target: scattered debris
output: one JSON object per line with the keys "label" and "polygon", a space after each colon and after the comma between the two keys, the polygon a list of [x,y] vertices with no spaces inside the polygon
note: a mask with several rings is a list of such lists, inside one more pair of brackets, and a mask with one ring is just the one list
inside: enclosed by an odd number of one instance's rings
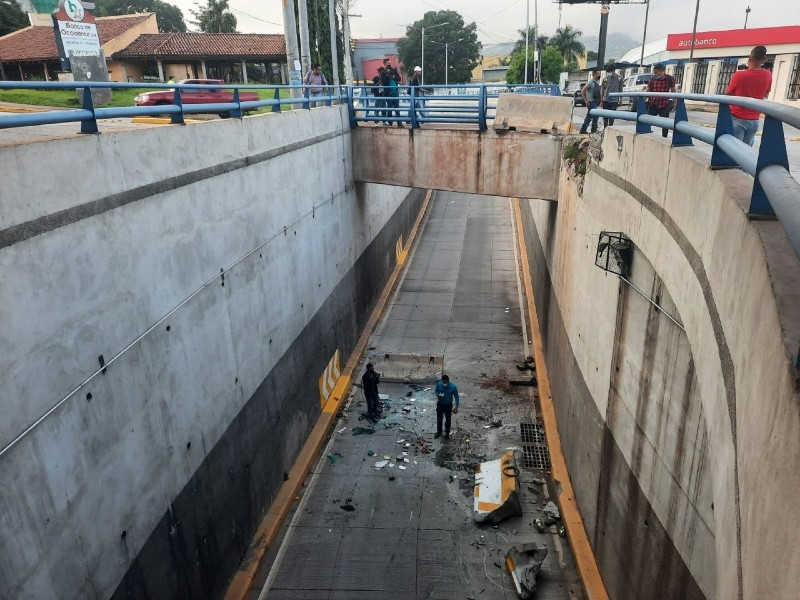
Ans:
{"label": "scattered debris", "polygon": [[394,476],[390,476],[389,479],[389,481],[394,481],[395,479],[395,477]]}
{"label": "scattered debris", "polygon": [[559,527],[558,532],[559,536],[563,538],[566,538],[566,530],[565,526],[561,525],[563,526]]}
{"label": "scattered debris", "polygon": [[347,430],[347,427],[344,427],[340,429],[339,428],[338,433],[342,433]]}
{"label": "scattered debris", "polygon": [[379,394],[379,400],[384,401],[389,400],[389,395],[385,394]]}
{"label": "scattered debris", "polygon": [[547,529],[543,521],[542,520],[537,518],[534,522],[534,525],[539,533],[545,533]]}
{"label": "scattered debris", "polygon": [[334,454],[330,454],[326,457],[328,457],[330,464],[335,464],[337,460],[337,456]]}
{"label": "scattered debris", "polygon": [[529,600],[533,598],[537,586],[537,582],[541,567],[548,553],[546,545],[530,544],[525,544],[518,547],[512,547],[507,554],[505,560],[506,568],[514,583],[518,596],[524,600]]}
{"label": "scattered debris", "polygon": [[515,380],[509,380],[509,384],[513,386],[524,386],[537,387],[537,380],[535,376],[533,376],[529,379]]}
{"label": "scattered debris", "polygon": [[397,467],[401,470],[405,470],[408,468],[402,465],[400,465]]}
{"label": "scattered debris", "polygon": [[340,508],[348,512],[352,512],[356,510],[354,506],[350,504],[347,504],[340,506]]}
{"label": "scattered debris", "polygon": [[543,486],[545,482],[543,479],[536,477],[535,476],[532,480],[532,483],[539,486]]}
{"label": "scattered debris", "polygon": [[389,464],[389,460],[383,460],[376,462],[375,465],[374,465],[376,469],[380,469],[385,467]]}
{"label": "scattered debris", "polygon": [[375,430],[372,428],[358,427],[352,429],[352,436],[362,435],[366,434],[367,435],[371,435],[375,433]]}
{"label": "scattered debris", "polygon": [[543,510],[544,514],[549,517],[555,520],[560,520],[560,513],[558,508],[554,502],[550,501],[546,505]]}

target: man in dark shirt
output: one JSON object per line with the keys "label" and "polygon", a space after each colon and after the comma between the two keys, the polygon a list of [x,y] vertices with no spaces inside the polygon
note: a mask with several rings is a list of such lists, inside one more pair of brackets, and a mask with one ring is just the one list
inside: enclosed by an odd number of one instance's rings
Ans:
{"label": "man in dark shirt", "polygon": [[380,381],[380,375],[375,371],[372,363],[366,364],[366,371],[362,377],[362,382],[364,394],[367,402],[367,410],[368,416],[373,422],[377,422],[381,413],[379,405],[379,398],[378,385]]}
{"label": "man in dark shirt", "polygon": [[391,65],[391,61],[388,58],[384,60],[384,70],[381,81],[384,92],[386,107],[387,124],[391,125],[391,120],[395,119],[399,128],[404,126],[400,119],[399,102],[399,85],[401,81],[401,77],[398,71]]}
{"label": "man in dark shirt", "polygon": [[[622,81],[612,64],[606,67],[606,78],[602,85],[603,109],[611,111],[615,111],[618,109],[620,100],[619,97],[612,97],[611,94],[617,93],[621,93],[623,89]],[[614,119],[604,118],[604,127],[614,126]]]}
{"label": "man in dark shirt", "polygon": [[421,80],[422,70],[420,66],[416,66],[412,77],[409,83],[410,87],[414,88],[414,92],[416,100],[416,107],[420,109],[415,111],[417,118],[425,117],[424,109],[425,103],[423,96],[431,92],[431,89],[421,88]]}
{"label": "man in dark shirt", "polygon": [[[383,77],[384,67],[378,67],[378,73],[372,80],[372,84],[373,86],[372,91],[375,98],[375,102],[376,108],[381,109],[385,108],[386,104],[384,97],[384,90],[381,83]],[[386,114],[386,110],[377,110],[374,114],[380,118],[385,118]],[[388,125],[389,125],[389,121],[383,121]]]}
{"label": "man in dark shirt", "polygon": [[[762,100],[768,96],[772,86],[772,73],[762,67],[766,59],[767,49],[763,46],[756,46],[750,53],[747,69],[734,73],[726,93],[728,95],[747,97]],[[733,121],[734,136],[752,147],[759,126],[760,112],[751,109],[730,105]]]}
{"label": "man in dark shirt", "polygon": [[[670,75],[666,74],[664,65],[659,63],[653,67],[653,76],[648,83],[648,91],[653,92],[662,93],[675,92],[675,83],[674,78]],[[667,118],[670,116],[673,101],[669,98],[648,98],[648,114],[652,116],[657,116]],[[662,128],[662,135],[664,138],[668,137],[668,128]]]}

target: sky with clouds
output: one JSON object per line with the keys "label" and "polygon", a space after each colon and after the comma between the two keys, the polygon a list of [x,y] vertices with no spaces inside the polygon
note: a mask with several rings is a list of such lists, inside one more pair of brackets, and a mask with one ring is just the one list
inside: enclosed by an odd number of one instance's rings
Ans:
{"label": "sky with clouds", "polygon": [[[517,29],[524,28],[527,1],[530,1],[531,21],[533,25],[536,0],[351,0],[351,13],[363,16],[350,19],[353,37],[400,37],[405,33],[404,25],[417,20],[427,11],[446,9],[458,11],[468,21],[478,23],[479,38],[485,45],[515,40]],[[800,0],[700,0],[698,30],[738,29],[744,25],[746,7],[752,7],[747,27],[763,27],[800,24]],[[651,0],[648,42],[664,37],[668,34],[692,31],[696,0]],[[269,33],[282,33],[282,0],[229,0],[239,23],[238,28],[240,32]],[[612,5],[609,26],[610,32],[625,32],[638,40],[642,34],[645,11],[644,4],[621,5]],[[589,35],[598,35],[600,5],[571,6],[565,4],[561,13],[562,24],[570,24]],[[559,25],[559,6],[550,0],[538,0],[539,26],[543,33],[552,34]],[[195,0],[171,0],[180,6],[188,20]]]}

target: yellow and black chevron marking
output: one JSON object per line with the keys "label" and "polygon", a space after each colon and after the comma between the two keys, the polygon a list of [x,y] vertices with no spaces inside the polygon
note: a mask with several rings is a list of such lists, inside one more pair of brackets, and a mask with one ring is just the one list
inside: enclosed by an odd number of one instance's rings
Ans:
{"label": "yellow and black chevron marking", "polygon": [[408,255],[408,249],[404,247],[402,234],[398,239],[395,246],[396,254],[396,261],[398,265],[403,265]]}
{"label": "yellow and black chevron marking", "polygon": [[321,407],[324,407],[333,392],[337,382],[341,374],[340,357],[340,353],[338,349],[329,362],[319,380],[320,399]]}

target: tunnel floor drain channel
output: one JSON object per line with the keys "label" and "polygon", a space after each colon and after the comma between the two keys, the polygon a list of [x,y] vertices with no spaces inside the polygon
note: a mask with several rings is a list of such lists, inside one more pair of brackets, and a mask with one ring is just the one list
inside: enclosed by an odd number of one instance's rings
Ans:
{"label": "tunnel floor drain channel", "polygon": [[522,445],[523,455],[523,467],[537,469],[550,469],[550,461],[547,446],[541,445]]}
{"label": "tunnel floor drain channel", "polygon": [[544,428],[540,423],[522,422],[520,425],[520,429],[521,439],[523,443],[534,444],[542,444],[546,443]]}

